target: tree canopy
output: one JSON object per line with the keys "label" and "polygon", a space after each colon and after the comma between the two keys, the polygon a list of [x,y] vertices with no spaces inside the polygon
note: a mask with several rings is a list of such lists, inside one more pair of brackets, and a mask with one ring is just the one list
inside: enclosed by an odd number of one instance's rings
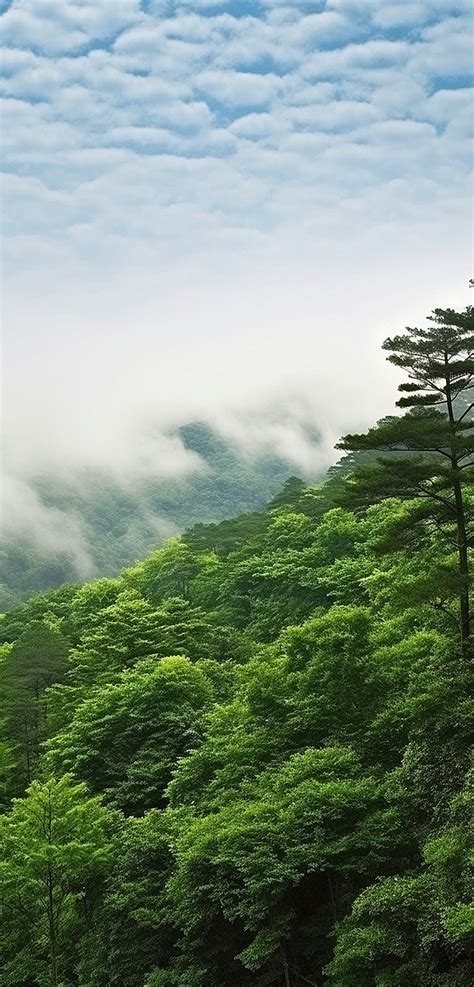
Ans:
{"label": "tree canopy", "polygon": [[437,310],[427,329],[410,329],[384,344],[391,360],[404,374],[398,413],[340,444],[351,455],[317,487],[292,478],[263,511],[192,529],[117,576],[41,594],[8,611],[0,620],[1,727],[0,901],[3,909],[0,936],[4,987],[291,987],[470,987],[474,981],[474,919],[472,887],[472,745],[474,714],[469,603],[474,512],[471,406],[472,310],[463,313]]}

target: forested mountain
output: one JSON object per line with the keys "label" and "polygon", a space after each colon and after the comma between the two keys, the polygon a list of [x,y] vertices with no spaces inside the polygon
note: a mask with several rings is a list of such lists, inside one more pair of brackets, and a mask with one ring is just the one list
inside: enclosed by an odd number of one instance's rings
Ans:
{"label": "forested mountain", "polygon": [[472,899],[472,743],[474,718],[470,603],[474,512],[474,421],[467,395],[474,372],[474,318],[471,308],[464,313],[436,310],[433,325],[387,341],[386,347],[405,372],[399,415],[387,417],[365,435],[344,436],[340,445],[354,457],[320,486],[290,479],[265,510],[211,525],[200,524],[116,577],[40,594],[10,610],[1,621],[2,797],[0,885],[4,984],[149,987],[470,987],[474,981],[474,911]]}
{"label": "forested mountain", "polygon": [[[295,470],[295,463],[270,452],[246,452],[229,438],[221,435],[207,423],[194,421],[169,433],[188,451],[195,454],[197,467],[183,476],[134,478],[126,485],[109,472],[77,471],[68,477],[47,474],[34,477],[31,485],[42,506],[50,510],[62,512],[76,524],[82,554],[90,563],[90,571],[97,576],[117,575],[123,567],[141,558],[173,534],[178,534],[197,523],[221,520],[243,512],[259,511]],[[0,612],[35,593],[80,579],[74,552],[33,544],[30,533],[24,536],[6,531],[0,540]],[[317,444],[319,436],[307,427],[307,440]]]}

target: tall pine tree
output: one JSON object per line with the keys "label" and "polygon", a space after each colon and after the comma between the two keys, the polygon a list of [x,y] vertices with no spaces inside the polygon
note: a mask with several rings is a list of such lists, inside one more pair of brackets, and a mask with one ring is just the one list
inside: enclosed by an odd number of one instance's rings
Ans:
{"label": "tall pine tree", "polygon": [[385,496],[422,497],[429,503],[429,518],[455,545],[458,559],[460,632],[464,657],[468,657],[472,650],[470,644],[471,618],[469,592],[469,548],[472,543],[474,520],[468,506],[465,488],[474,475],[474,425],[472,391],[474,376],[474,310],[470,305],[463,313],[436,308],[428,320],[433,324],[426,328],[406,328],[404,333],[387,339],[382,346],[389,353],[388,360],[407,374],[408,380],[399,385],[400,397],[396,404],[405,411],[402,415],[386,417],[365,434],[345,435],[337,447],[351,452],[375,450],[388,454],[377,459],[377,465],[355,470],[352,480],[353,488]]}

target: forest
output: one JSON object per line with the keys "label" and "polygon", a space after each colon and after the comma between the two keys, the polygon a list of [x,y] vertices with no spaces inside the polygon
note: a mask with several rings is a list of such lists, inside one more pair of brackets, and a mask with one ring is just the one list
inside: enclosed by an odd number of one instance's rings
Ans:
{"label": "forest", "polygon": [[472,737],[474,722],[470,593],[474,526],[474,309],[435,309],[424,328],[407,328],[384,342],[386,357],[401,372],[397,406],[365,433],[345,435],[338,444],[342,457],[321,484],[290,477],[266,508],[222,521],[196,524],[118,575],[40,593],[9,609],[0,621],[1,755],[0,870],[2,985],[25,987],[306,987],[470,987],[474,981]]}
{"label": "forest", "polygon": [[[71,476],[45,472],[30,478],[31,491],[43,511],[57,512],[76,526],[82,555],[87,559],[91,576],[115,576],[125,567],[142,558],[168,538],[198,523],[213,522],[239,514],[261,510],[294,471],[294,463],[270,450],[247,451],[205,421],[193,421],[168,431],[166,437],[187,453],[193,454],[197,468],[185,475],[154,477],[127,477],[125,483],[108,470],[76,469]],[[7,525],[0,538],[0,611],[8,609],[29,596],[79,579],[73,552],[53,545],[38,544],[28,531],[9,530]],[[321,438],[306,424],[304,431],[306,441],[317,447]]]}

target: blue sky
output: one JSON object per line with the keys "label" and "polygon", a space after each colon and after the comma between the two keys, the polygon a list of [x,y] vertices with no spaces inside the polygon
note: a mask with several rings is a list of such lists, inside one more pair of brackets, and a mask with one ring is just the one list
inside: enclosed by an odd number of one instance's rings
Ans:
{"label": "blue sky", "polygon": [[379,343],[389,331],[421,318],[435,305],[466,305],[469,270],[471,3],[462,0],[324,0],[0,0],[3,45],[5,387],[7,444],[13,468],[24,473],[44,462],[119,465],[125,469],[152,458],[130,435],[150,419],[257,407],[259,402],[307,401],[327,422],[330,435],[391,409],[393,376],[379,352]]}

